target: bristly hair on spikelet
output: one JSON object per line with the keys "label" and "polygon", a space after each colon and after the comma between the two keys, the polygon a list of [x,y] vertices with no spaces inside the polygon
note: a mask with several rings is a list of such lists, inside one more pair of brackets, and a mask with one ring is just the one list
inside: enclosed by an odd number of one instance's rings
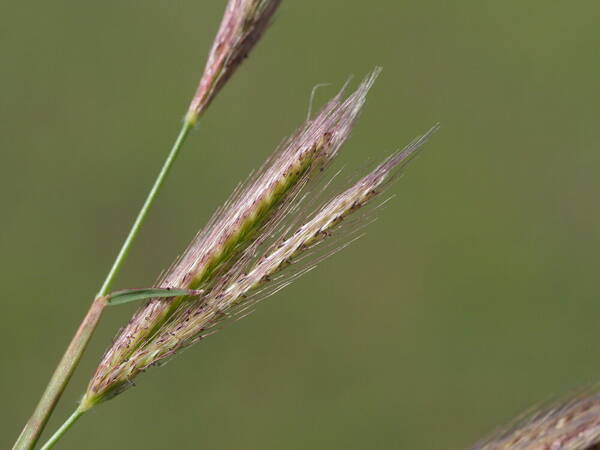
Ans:
{"label": "bristly hair on spikelet", "polygon": [[[207,335],[215,326],[228,318],[237,316],[264,296],[258,297],[250,295],[257,289],[272,282],[274,277],[285,268],[291,266],[311,248],[323,241],[339,228],[346,217],[360,209],[378,194],[397,169],[409,161],[418,149],[438,127],[434,127],[427,133],[414,141],[404,150],[391,156],[374,170],[320,208],[311,218],[289,235],[281,236],[256,259],[253,254],[247,254],[237,262],[221,280],[195,301],[181,305],[171,319],[132,353],[128,359],[110,367],[94,377],[79,407],[85,409],[113,397],[129,387],[134,378],[149,367],[157,364]],[[277,281],[279,287],[287,285],[286,279]]]}
{"label": "bristly hair on spikelet", "polygon": [[187,122],[195,124],[198,118],[206,109],[217,93],[232,75],[258,41],[271,22],[273,15],[280,4],[282,0],[230,0],[226,7],[225,13],[212,47],[200,82],[195,95],[189,107],[186,117]]}
{"label": "bristly hair on spikelet", "polygon": [[500,431],[475,446],[470,450],[591,450],[600,448],[600,392],[588,390],[516,421],[515,423]]}
{"label": "bristly hair on spikelet", "polygon": [[[369,90],[381,70],[377,68],[361,84],[355,92],[343,100],[342,91],[326,104],[315,118],[306,122],[295,134],[284,142],[258,173],[234,193],[232,197],[214,216],[158,283],[156,287],[211,290],[215,282],[222,286],[231,276],[232,270],[240,266],[266,239],[297,202],[301,191],[307,183],[316,180],[333,159],[348,136]],[[90,384],[91,392],[104,391],[98,387],[111,384],[111,375],[116,368],[128,363],[133,353],[149,341],[184,303],[198,301],[191,297],[176,297],[171,299],[157,298],[151,300],[137,312],[126,327],[121,331],[105,354]]]}

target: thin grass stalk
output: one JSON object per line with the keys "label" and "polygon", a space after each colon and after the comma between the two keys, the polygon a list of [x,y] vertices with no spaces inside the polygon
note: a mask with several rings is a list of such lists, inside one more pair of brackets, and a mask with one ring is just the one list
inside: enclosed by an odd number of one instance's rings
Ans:
{"label": "thin grass stalk", "polygon": [[97,297],[90,308],[52,376],[44,394],[41,398],[33,414],[22,431],[15,444],[13,449],[29,449],[34,447],[49,418],[49,417],[80,359],[91,336],[97,325],[106,304],[104,297]]}
{"label": "thin grass stalk", "polygon": [[[99,320],[105,303],[98,300],[108,293],[117,276],[142,225],[189,133],[219,91],[256,44],[270,23],[273,15],[280,4],[282,0],[229,0],[222,23],[210,53],[200,84],[187,112],[179,134],[153,185],[89,311],[54,372],[31,417],[26,424],[14,445],[12,450],[29,450],[35,446],[46,424],[85,350]],[[91,324],[86,320],[92,315],[96,320]],[[104,305],[99,310],[97,305]],[[83,326],[85,333],[80,333]]]}
{"label": "thin grass stalk", "polygon": [[97,326],[106,303],[105,298],[113,284],[150,209],[156,198],[192,127],[190,123],[184,122],[182,128],[132,226],[113,264],[96,297],[55,370],[31,417],[26,424],[14,445],[13,450],[28,450],[33,448],[37,442],[48,420],[73,374]]}

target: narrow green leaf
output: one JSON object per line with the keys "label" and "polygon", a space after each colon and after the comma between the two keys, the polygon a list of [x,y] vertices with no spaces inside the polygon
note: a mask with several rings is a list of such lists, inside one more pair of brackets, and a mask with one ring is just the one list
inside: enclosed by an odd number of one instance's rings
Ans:
{"label": "narrow green leaf", "polygon": [[108,306],[121,304],[158,297],[161,298],[177,297],[182,296],[194,296],[202,294],[203,290],[176,289],[174,288],[144,288],[140,289],[130,289],[117,291],[106,296]]}

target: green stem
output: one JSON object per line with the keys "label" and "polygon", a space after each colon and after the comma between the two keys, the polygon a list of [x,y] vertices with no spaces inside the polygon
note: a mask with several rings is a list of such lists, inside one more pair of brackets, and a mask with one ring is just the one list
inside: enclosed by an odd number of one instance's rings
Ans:
{"label": "green stem", "polygon": [[97,297],[90,308],[53,374],[33,414],[26,425],[14,446],[13,450],[33,449],[48,419],[66,386],[93,332],[96,327],[106,303],[106,297]]}
{"label": "green stem", "polygon": [[108,294],[113,282],[129,252],[131,245],[137,236],[150,208],[162,186],[172,166],[178,155],[181,148],[193,126],[190,122],[186,120],[183,125],[175,142],[162,167],[155,181],[124,242],[97,296],[103,296]]}
{"label": "green stem", "polygon": [[[176,140],[161,169],[118,254],[93,303],[53,374],[37,406],[13,447],[13,450],[31,450],[37,442],[46,424],[75,369],[96,327],[106,303],[106,296],[120,270],[139,231],[169,172],[193,126],[193,121],[185,120]],[[61,437],[69,424],[56,439]]]}
{"label": "green stem", "polygon": [[43,446],[40,450],[48,450],[54,447],[54,446],[58,441],[71,426],[86,412],[78,409],[74,411],[74,412],[52,436]]}

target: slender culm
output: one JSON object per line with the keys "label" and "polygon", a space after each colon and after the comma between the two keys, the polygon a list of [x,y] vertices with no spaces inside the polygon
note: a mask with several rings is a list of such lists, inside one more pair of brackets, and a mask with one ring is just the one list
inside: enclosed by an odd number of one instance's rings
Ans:
{"label": "slender culm", "polygon": [[194,302],[179,309],[174,316],[153,338],[148,340],[134,352],[128,360],[113,366],[101,377],[95,378],[82,402],[82,408],[93,405],[126,389],[139,373],[171,356],[180,349],[187,346],[200,339],[217,324],[234,313],[236,309],[251,301],[253,291],[272,280],[273,276],[283,269],[294,264],[295,260],[309,249],[332,234],[347,216],[358,210],[379,193],[379,190],[397,167],[406,163],[433,132],[435,128],[422,137],[416,140],[403,151],[393,155],[369,174],[327,203],[305,223],[287,237],[283,237],[270,246],[252,265],[252,259],[242,260],[225,278],[225,282],[217,284],[214,288]]}
{"label": "slender culm", "polygon": [[517,422],[473,447],[472,450],[589,450],[600,448],[600,392],[587,392],[548,408],[544,409]]}
{"label": "slender culm", "polygon": [[257,43],[270,23],[273,15],[280,4],[282,0],[229,0],[222,22],[210,52],[201,81],[187,111],[179,133],[153,184],[89,310],[87,315],[96,317],[96,323],[83,323],[85,333],[77,332],[52,376],[32,415],[15,443],[15,449],[29,449],[34,446],[55,406],[76,367],[83,352],[93,333],[102,311],[101,309],[96,313],[96,309],[102,302],[101,298],[109,293],[124,263],[146,217],[193,127],[220,90]]}
{"label": "slender culm", "polygon": [[[216,279],[222,284],[226,273],[245,254],[245,249],[260,244],[269,231],[285,214],[307,182],[317,177],[336,155],[340,147],[349,135],[356,118],[363,105],[368,92],[379,72],[377,68],[359,87],[353,94],[344,99],[340,93],[329,102],[315,118],[306,122],[292,137],[285,141],[259,172],[220,209],[158,283],[159,287],[182,287],[197,289],[209,289]],[[178,308],[187,300],[196,301],[185,297],[177,297],[172,299],[152,299],[136,313],[128,325],[122,330],[104,356],[90,384],[90,392],[105,391],[97,387],[109,384],[114,369],[127,363],[133,353],[159,330]]]}

